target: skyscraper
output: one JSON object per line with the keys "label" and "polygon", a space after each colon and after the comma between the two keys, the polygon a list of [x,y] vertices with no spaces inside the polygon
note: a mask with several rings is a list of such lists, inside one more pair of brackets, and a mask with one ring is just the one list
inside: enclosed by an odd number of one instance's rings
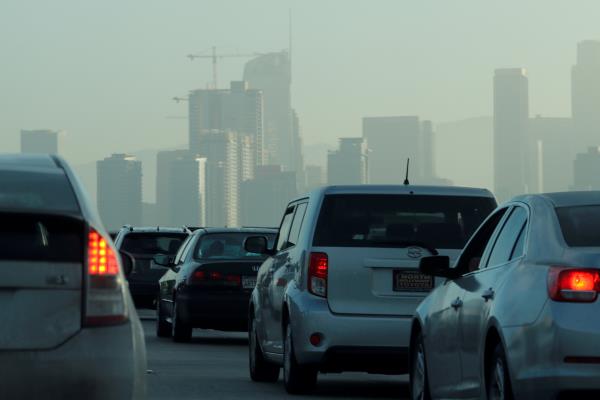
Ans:
{"label": "skyscraper", "polygon": [[526,162],[525,157],[527,153],[528,138],[527,140],[529,114],[528,81],[525,69],[514,68],[512,69],[496,69],[494,79],[494,184],[496,197],[502,201],[527,191]]}
{"label": "skyscraper", "polygon": [[172,193],[172,165],[174,161],[181,157],[184,157],[191,152],[188,150],[169,150],[165,151],[160,151],[157,153],[156,176],[156,211],[158,224],[164,226],[173,224],[171,211],[173,207],[171,203]]}
{"label": "skyscraper", "polygon": [[574,190],[600,190],[600,175],[596,172],[600,170],[600,147],[589,147],[586,153],[582,153],[578,154],[574,162]]}
{"label": "skyscraper", "polygon": [[58,154],[58,132],[50,130],[21,130],[21,153],[27,153]]}
{"label": "skyscraper", "polygon": [[572,69],[572,114],[577,140],[578,148],[582,151],[589,146],[596,146],[600,145],[600,41],[587,40],[579,43],[577,50],[577,63]]}
{"label": "skyscraper", "polygon": [[170,220],[171,224],[177,226],[185,225],[190,226],[204,226],[206,222],[206,167],[207,159],[200,157],[190,152],[171,161],[169,170],[170,174],[169,188]]}
{"label": "skyscraper", "polygon": [[97,199],[100,216],[106,228],[110,230],[118,229],[125,224],[140,225],[142,218],[142,164],[131,155],[123,154],[113,154],[112,156],[97,162]]}
{"label": "skyscraper", "polygon": [[327,175],[327,183],[330,185],[355,185],[368,183],[368,161],[367,144],[364,138],[339,138],[339,149],[328,153]]}

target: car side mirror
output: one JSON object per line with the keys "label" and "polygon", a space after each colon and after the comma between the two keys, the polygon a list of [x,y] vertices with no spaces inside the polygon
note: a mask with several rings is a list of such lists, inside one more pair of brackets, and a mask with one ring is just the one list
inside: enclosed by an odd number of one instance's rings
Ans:
{"label": "car side mirror", "polygon": [[268,247],[268,241],[266,237],[262,236],[250,236],[245,239],[244,244],[244,248],[246,252],[257,254],[261,254],[263,255],[271,253]]}
{"label": "car side mirror", "polygon": [[429,256],[421,258],[419,268],[420,272],[426,275],[441,277],[451,277],[452,273],[450,266],[450,258],[447,256],[443,256],[439,255],[437,256]]}
{"label": "car side mirror", "polygon": [[174,265],[173,263],[175,259],[171,256],[162,254],[158,254],[153,257],[153,259],[154,263],[158,265],[159,265],[173,269]]}
{"label": "car side mirror", "polygon": [[124,251],[119,251],[119,253],[123,270],[123,272],[126,277],[129,276],[135,267],[135,260],[132,255]]}

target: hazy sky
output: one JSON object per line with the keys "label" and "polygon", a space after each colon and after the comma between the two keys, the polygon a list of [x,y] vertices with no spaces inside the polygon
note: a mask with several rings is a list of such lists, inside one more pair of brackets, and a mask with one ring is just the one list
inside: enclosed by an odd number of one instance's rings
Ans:
{"label": "hazy sky", "polygon": [[[216,46],[223,52],[264,52],[288,47],[288,9],[293,10],[293,102],[300,115],[305,143],[334,142],[338,136],[359,136],[362,116],[415,114],[439,122],[491,114],[491,81],[494,67],[524,66],[529,70],[532,114],[567,116],[570,112],[570,69],[575,59],[576,42],[600,37],[600,1],[505,0],[496,2],[479,0],[367,0],[272,0],[204,1],[106,0],[100,1],[64,0],[0,0],[0,150],[18,151],[18,130],[37,128],[64,129],[63,154],[74,163],[92,161],[116,151],[130,151],[180,145],[187,143],[187,122],[183,119],[170,119],[166,116],[186,116],[188,105],[172,102],[171,97],[185,95],[189,89],[205,87],[212,77],[209,61],[189,61],[184,55]],[[219,71],[221,86],[241,77],[244,59],[223,59]]]}

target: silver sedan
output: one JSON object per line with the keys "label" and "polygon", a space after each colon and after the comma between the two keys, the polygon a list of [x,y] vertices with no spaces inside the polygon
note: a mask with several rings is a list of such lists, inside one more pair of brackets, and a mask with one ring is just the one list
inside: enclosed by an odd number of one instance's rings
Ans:
{"label": "silver sedan", "polygon": [[421,272],[445,278],[445,282],[431,292],[418,308],[414,317],[411,336],[410,372],[412,399],[442,398],[537,399],[600,397],[600,302],[597,297],[600,290],[600,192],[573,193],[520,196],[500,207],[484,222],[471,239],[454,266],[450,267],[448,258],[441,256],[424,258],[421,262]]}

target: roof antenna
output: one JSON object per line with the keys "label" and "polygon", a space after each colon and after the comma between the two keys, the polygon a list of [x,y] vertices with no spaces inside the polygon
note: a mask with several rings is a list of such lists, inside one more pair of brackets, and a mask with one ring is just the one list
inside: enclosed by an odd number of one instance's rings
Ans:
{"label": "roof antenna", "polygon": [[409,185],[410,183],[408,178],[409,176],[409,170],[410,162],[410,158],[407,159],[406,170],[406,177],[405,175],[404,185]]}

